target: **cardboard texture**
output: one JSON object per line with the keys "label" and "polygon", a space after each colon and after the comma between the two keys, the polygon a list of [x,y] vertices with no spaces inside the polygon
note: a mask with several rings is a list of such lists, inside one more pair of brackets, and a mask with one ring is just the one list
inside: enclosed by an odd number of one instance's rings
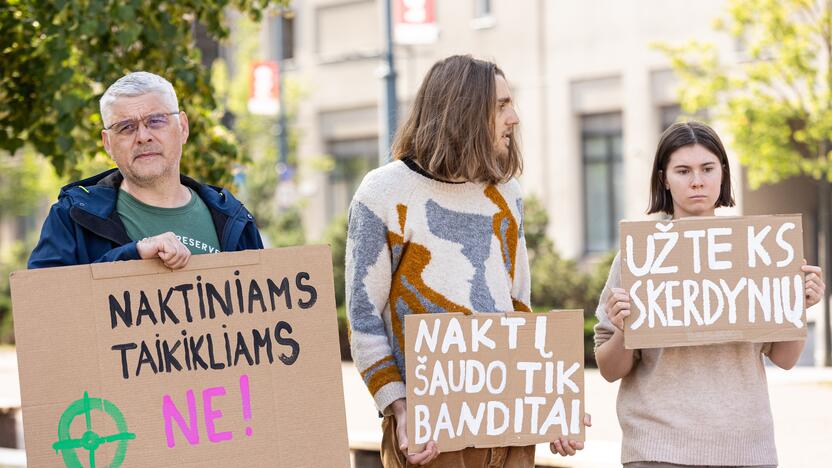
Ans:
{"label": "cardboard texture", "polygon": [[327,245],[194,256],[185,269],[172,272],[155,259],[14,272],[11,282],[28,466],[45,467],[117,466],[130,467],[167,466],[189,467],[274,466],[288,467],[305,466],[349,467],[349,459],[330,250]]}
{"label": "cardboard texture", "polygon": [[621,255],[621,279],[623,287],[630,295],[631,313],[625,320],[624,336],[626,349],[698,345],[729,342],[770,342],[806,339],[804,292],[802,226],[800,214],[740,217],[702,217],[668,221],[620,222]]}
{"label": "cardboard texture", "polygon": [[583,425],[584,405],[583,314],[579,309],[535,314],[519,312],[466,315],[462,314],[414,314],[405,317],[407,404],[407,428],[410,454],[420,452],[429,440],[435,440],[440,450],[446,452],[472,447],[522,446],[551,441],[563,435],[575,440],[584,440],[585,433]]}

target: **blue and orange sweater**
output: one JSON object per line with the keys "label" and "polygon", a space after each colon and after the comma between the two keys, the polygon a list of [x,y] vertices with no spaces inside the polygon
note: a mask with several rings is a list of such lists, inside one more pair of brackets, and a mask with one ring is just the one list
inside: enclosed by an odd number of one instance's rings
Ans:
{"label": "blue and orange sweater", "polygon": [[384,411],[394,400],[405,397],[404,316],[411,313],[529,311],[530,275],[522,222],[522,198],[517,180],[495,186],[475,183],[445,183],[430,178],[411,169],[402,161],[395,161],[373,171],[366,176],[351,202],[346,257],[346,293],[353,359],[380,411]]}

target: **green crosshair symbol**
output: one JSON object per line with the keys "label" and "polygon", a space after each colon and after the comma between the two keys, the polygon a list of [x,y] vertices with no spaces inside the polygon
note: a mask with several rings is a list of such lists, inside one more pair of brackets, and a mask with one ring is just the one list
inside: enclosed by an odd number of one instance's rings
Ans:
{"label": "green crosshair symbol", "polygon": [[[110,401],[99,398],[89,398],[88,392],[84,392],[84,397],[71,403],[61,415],[59,422],[58,436],[59,440],[51,445],[57,452],[61,452],[66,468],[84,468],[78,457],[75,449],[83,449],[89,451],[89,468],[96,468],[95,452],[102,444],[114,442],[118,443],[112,462],[108,466],[112,468],[120,467],[125,457],[128,441],[136,438],[135,434],[127,431],[127,426],[123,415],[119,409]],[[103,437],[92,431],[92,421],[91,416],[92,410],[101,411],[112,418],[118,430],[116,434]],[[83,414],[86,424],[84,434],[79,438],[71,439],[70,427],[75,418]]]}

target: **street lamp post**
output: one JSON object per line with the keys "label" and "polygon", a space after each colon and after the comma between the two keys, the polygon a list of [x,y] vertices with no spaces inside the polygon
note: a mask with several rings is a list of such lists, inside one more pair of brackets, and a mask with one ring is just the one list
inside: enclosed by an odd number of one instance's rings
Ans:
{"label": "street lamp post", "polygon": [[[279,105],[278,116],[278,129],[279,171],[285,172],[288,167],[288,150],[287,131],[285,101],[284,97],[285,91],[284,68],[285,55],[284,44],[284,33],[283,29],[284,25],[284,21],[285,9],[281,7],[278,11],[279,17],[277,22],[276,31],[277,38],[276,51],[278,67],[278,101]],[[284,174],[280,173],[277,175],[281,176]]]}
{"label": "street lamp post", "polygon": [[397,125],[397,106],[396,83],[396,74],[394,62],[392,14],[391,0],[380,0],[382,11],[382,20],[384,24],[384,61],[381,67],[380,77],[384,80],[384,90],[381,101],[379,117],[379,149],[378,154],[380,166],[390,161],[392,144]]}

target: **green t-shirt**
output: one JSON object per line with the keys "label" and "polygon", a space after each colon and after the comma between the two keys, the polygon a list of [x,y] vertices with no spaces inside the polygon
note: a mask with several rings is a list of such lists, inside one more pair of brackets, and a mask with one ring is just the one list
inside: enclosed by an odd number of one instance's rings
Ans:
{"label": "green t-shirt", "polygon": [[123,190],[119,190],[116,209],[126,229],[128,235],[132,240],[137,241],[143,238],[155,236],[170,231],[194,254],[200,254],[220,252],[220,243],[208,208],[202,200],[190,187],[191,199],[186,205],[175,208],[163,208],[147,205]]}

